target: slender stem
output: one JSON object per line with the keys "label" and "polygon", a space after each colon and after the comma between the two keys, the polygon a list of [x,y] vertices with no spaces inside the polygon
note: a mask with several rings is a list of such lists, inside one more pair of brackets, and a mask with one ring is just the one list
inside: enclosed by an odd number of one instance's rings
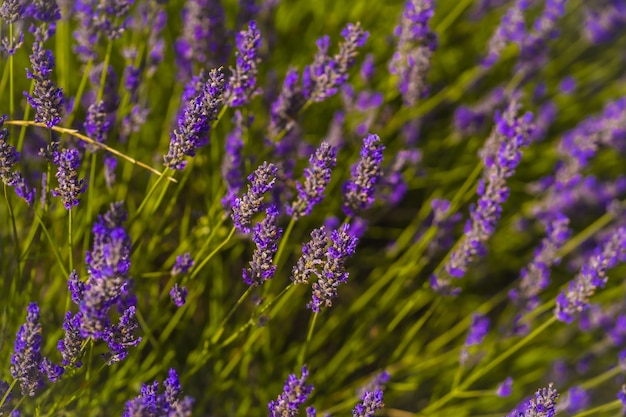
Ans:
{"label": "slender stem", "polygon": [[113,41],[109,39],[107,44],[107,48],[103,65],[102,70],[97,97],[97,104],[102,100],[104,93],[104,88],[105,86],[109,63],[111,55]]}
{"label": "slender stem", "polygon": [[[155,174],[160,176],[164,175],[165,171],[163,173],[151,167],[150,166],[124,154],[104,144],[98,142],[78,132],[78,130],[60,127],[58,126],[52,126],[51,130],[64,134],[68,134],[90,144],[101,148],[125,160],[143,168]],[[33,126],[47,128],[46,124],[25,120],[8,120],[4,123],[10,125],[29,126]],[[172,182],[177,183],[176,179],[170,176],[165,177]]]}
{"label": "slender stem", "polygon": [[[85,67],[83,73],[74,101],[66,122],[67,126],[72,126],[73,121],[76,114],[76,110],[80,104],[84,91],[86,88],[87,83],[91,69],[92,64],[93,62],[91,57],[87,62]],[[24,118],[27,119],[27,117]]]}
{"label": "slender stem", "polygon": [[194,279],[202,269],[216,253],[217,253],[227,244],[234,234],[236,229],[234,226],[230,231],[225,240],[212,251],[198,266],[194,268],[193,272],[190,275],[190,279]]}
{"label": "slender stem", "polygon": [[68,211],[68,235],[69,257],[69,271],[73,271],[74,267],[73,266],[73,247],[74,249],[73,242],[73,215],[74,211],[71,207]]}
{"label": "slender stem", "polygon": [[314,313],[311,319],[305,343],[302,346],[298,355],[297,360],[299,365],[305,364],[304,363],[308,348],[312,339],[313,334],[315,326],[319,312],[314,312]]}
{"label": "slender stem", "polygon": [[[578,417],[595,416],[599,415],[604,412],[616,410],[622,407],[622,403],[621,400],[615,400],[609,403],[601,405],[574,415],[573,417]],[[616,415],[618,414],[613,414]]]}
{"label": "slender stem", "polygon": [[287,242],[292,232],[296,222],[296,220],[292,217],[281,240],[276,254],[274,260],[274,262],[277,266],[280,261],[282,255]]}
{"label": "slender stem", "polygon": [[11,281],[10,289],[10,293],[12,296],[15,295],[16,284],[16,280],[21,278],[22,274],[20,258],[21,254],[16,224],[15,217],[11,201],[8,194],[8,188],[6,184],[4,184],[4,194],[8,209],[11,220],[12,227],[12,231],[15,243],[15,251],[16,255],[18,272],[16,277],[16,274],[12,274]]}
{"label": "slender stem", "polygon": [[17,379],[14,379],[11,383],[9,387],[4,394],[2,398],[1,400],[0,398],[0,409],[1,409],[11,392],[15,386],[17,382]]}
{"label": "slender stem", "polygon": [[211,344],[216,344],[223,333],[226,324],[229,319],[248,296],[252,291],[253,287],[249,286],[246,290],[240,297],[235,304],[227,314],[222,321],[217,331],[211,339]]}

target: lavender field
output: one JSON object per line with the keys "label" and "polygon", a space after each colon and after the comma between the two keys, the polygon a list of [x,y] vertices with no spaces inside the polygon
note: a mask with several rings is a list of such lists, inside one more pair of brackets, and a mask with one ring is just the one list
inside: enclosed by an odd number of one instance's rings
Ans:
{"label": "lavender field", "polygon": [[191,0],[0,0],[0,304],[0,416],[241,417],[245,416],[532,417],[622,416],[626,409],[626,104],[626,0],[409,0],[405,1]]}

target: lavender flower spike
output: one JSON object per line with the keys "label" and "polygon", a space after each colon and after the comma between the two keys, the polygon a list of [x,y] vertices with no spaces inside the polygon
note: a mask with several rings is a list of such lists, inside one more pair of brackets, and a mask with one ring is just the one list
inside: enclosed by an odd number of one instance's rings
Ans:
{"label": "lavender flower spike", "polygon": [[171,289],[169,294],[172,300],[177,307],[181,307],[186,303],[187,295],[188,297],[188,292],[187,288],[183,286],[181,288],[176,282]]}
{"label": "lavender flower spike", "polygon": [[40,352],[42,339],[41,334],[42,330],[39,321],[39,308],[36,303],[31,303],[27,309],[27,316],[26,323],[21,326],[16,336],[14,347],[14,352],[11,358],[11,374],[20,384],[23,395],[34,396],[37,390],[43,387],[44,383],[43,378],[43,374],[40,368],[43,358]]}
{"label": "lavender flower spike", "polygon": [[322,306],[328,307],[332,307],[332,300],[337,297],[337,287],[342,283],[347,281],[349,274],[345,268],[345,263],[355,252],[358,239],[349,233],[350,225],[345,223],[341,228],[331,232],[330,239],[330,243],[326,251],[326,258],[321,271],[316,282],[312,284],[312,301],[306,305],[314,312],[319,312]]}
{"label": "lavender flower spike", "polygon": [[295,374],[290,374],[286,382],[285,383],[283,393],[280,394],[276,400],[272,400],[268,405],[269,413],[270,417],[295,417],[298,413],[299,409],[306,401],[313,389],[313,385],[306,385],[305,382],[308,376],[308,371],[306,366],[302,366],[302,376],[298,379]]}
{"label": "lavender flower spike", "polygon": [[375,187],[382,175],[382,170],[381,166],[383,158],[383,152],[385,148],[377,135],[371,134],[364,139],[358,163],[352,166],[352,179],[348,181],[343,185],[344,199],[343,212],[349,216],[356,216],[371,207],[374,202]]}
{"label": "lavender flower spike", "polygon": [[276,180],[277,169],[275,165],[265,162],[247,177],[249,181],[248,190],[241,198],[236,198],[233,203],[231,216],[237,229],[244,233],[249,233],[252,217],[262,209],[264,195],[273,187]]}
{"label": "lavender flower spike", "polygon": [[376,411],[381,409],[384,407],[383,398],[383,393],[382,389],[376,389],[374,392],[366,391],[362,397],[362,402],[356,405],[352,412],[353,417],[373,417]]}
{"label": "lavender flower spike", "polygon": [[524,12],[530,5],[530,0],[516,0],[514,4],[510,7],[502,18],[500,24],[493,34],[488,44],[488,50],[486,58],[482,62],[483,67],[488,68],[492,67],[498,60],[503,50],[509,42],[516,42],[521,44],[526,35],[526,30],[524,18]]}
{"label": "lavender flower spike", "polygon": [[579,273],[570,283],[567,290],[561,292],[557,297],[555,311],[556,317],[561,321],[568,323],[572,322],[576,314],[588,308],[589,304],[589,299],[595,292],[597,288],[603,288],[608,280],[607,271],[626,255],[626,227],[620,227],[613,232],[608,240],[602,245],[596,248],[595,252],[588,261],[584,264]]}
{"label": "lavender flower spike", "polygon": [[295,219],[308,215],[312,212],[313,207],[324,199],[324,191],[330,179],[332,169],[336,163],[336,148],[332,146],[327,142],[323,142],[314,154],[310,155],[309,166],[304,172],[305,180],[304,184],[297,182],[298,198],[291,205],[287,207],[287,213]]}
{"label": "lavender flower spike", "polygon": [[190,417],[192,412],[191,407],[193,403],[193,398],[186,396],[181,399],[182,392],[179,377],[174,369],[170,369],[168,373],[168,377],[163,383],[164,389],[164,393],[159,393],[159,381],[154,381],[151,385],[143,384],[139,396],[127,402],[122,417],[153,416]]}
{"label": "lavender flower spike", "polygon": [[85,192],[86,186],[84,180],[78,178],[78,171],[80,164],[80,158],[78,150],[74,149],[63,149],[60,151],[55,151],[53,155],[54,163],[58,166],[58,170],[56,174],[59,183],[58,187],[51,191],[55,197],[60,197],[66,210],[70,210],[73,207],[77,206],[80,202],[79,195]]}
{"label": "lavender flower spike", "polygon": [[297,263],[293,268],[291,278],[294,284],[299,284],[301,283],[308,284],[312,274],[318,275],[318,267],[323,264],[324,257],[328,243],[326,238],[327,234],[323,225],[322,227],[315,229],[311,232],[311,241],[303,245],[302,252],[302,256],[298,259]]}
{"label": "lavender flower spike", "polygon": [[32,71],[26,70],[28,78],[34,80],[34,86],[32,95],[27,92],[24,92],[28,102],[36,112],[34,121],[46,124],[45,125],[50,128],[60,123],[64,107],[64,99],[62,89],[56,86],[54,82],[50,80],[50,75],[54,66],[54,58],[51,51],[42,48],[43,39],[37,39],[33,44],[30,60],[32,67]]}
{"label": "lavender flower spike", "polygon": [[33,201],[35,193],[35,190],[29,187],[20,171],[11,171],[19,158],[19,154],[14,147],[10,145],[7,141],[9,133],[7,129],[3,127],[5,121],[8,116],[4,115],[0,117],[0,180],[6,185],[14,188],[16,194],[22,198],[30,205]]}
{"label": "lavender flower spike", "polygon": [[185,107],[184,114],[178,119],[178,126],[172,133],[168,152],[164,157],[164,163],[166,167],[172,169],[181,170],[186,166],[185,156],[194,156],[198,148],[207,144],[212,121],[217,120],[218,111],[223,99],[225,84],[224,74],[221,69],[214,69],[209,72],[209,77],[200,93],[191,98]]}
{"label": "lavender flower spike", "polygon": [[553,388],[553,384],[551,382],[548,387],[540,389],[535,393],[534,397],[524,404],[521,409],[517,409],[508,414],[507,417],[554,417],[556,413],[556,401],[559,396],[558,392]]}
{"label": "lavender flower spike", "polygon": [[[502,205],[508,197],[509,190],[506,185],[506,179],[512,176],[521,158],[521,149],[527,144],[533,128],[531,124],[532,114],[528,113],[517,118],[518,104],[513,100],[503,114],[497,113],[495,117],[496,125],[481,152],[485,167],[477,192],[479,196],[478,205],[470,207],[470,218],[466,224],[464,238],[459,248],[453,252],[445,267],[446,273],[453,277],[460,278],[464,276],[468,267],[476,258],[484,255],[486,251],[486,243],[492,234],[501,215]],[[448,280],[433,277],[430,282],[436,290],[449,293],[451,291]]]}
{"label": "lavender flower spike", "polygon": [[255,225],[253,239],[257,247],[250,262],[250,267],[243,270],[243,276],[244,282],[248,285],[260,285],[268,279],[272,278],[276,270],[277,266],[272,263],[273,258],[278,248],[278,242],[283,232],[282,228],[277,228],[277,220],[279,213],[275,205],[270,205],[266,211],[266,218],[261,222]]}
{"label": "lavender flower spike", "polygon": [[240,31],[236,37],[237,50],[236,55],[236,67],[231,70],[233,73],[229,80],[228,87],[228,102],[231,107],[239,107],[248,104],[251,98],[259,92],[256,88],[256,79],[258,71],[257,66],[260,61],[258,55],[258,51],[261,45],[261,35],[259,30],[257,29],[255,21],[250,21],[248,30]]}

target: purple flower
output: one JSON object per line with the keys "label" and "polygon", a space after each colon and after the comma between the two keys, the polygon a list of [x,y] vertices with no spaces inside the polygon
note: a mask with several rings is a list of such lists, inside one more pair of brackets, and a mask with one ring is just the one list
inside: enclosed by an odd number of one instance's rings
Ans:
{"label": "purple flower", "polygon": [[5,121],[8,116],[4,115],[0,117],[0,180],[6,185],[14,188],[16,194],[25,200],[29,206],[34,200],[35,190],[29,187],[20,171],[13,171],[13,167],[17,163],[20,154],[7,141],[9,133],[7,129],[3,127]]}
{"label": "purple flower", "polygon": [[263,209],[263,200],[266,193],[273,188],[276,178],[277,169],[275,165],[267,162],[265,162],[248,176],[249,185],[248,190],[241,198],[236,198],[233,203],[231,217],[237,229],[244,233],[249,233],[252,217]]}
{"label": "purple flower", "polygon": [[42,339],[41,334],[42,330],[39,321],[39,308],[36,303],[30,303],[27,309],[27,314],[26,323],[22,325],[17,333],[14,346],[14,352],[11,358],[11,374],[20,384],[23,395],[34,396],[37,390],[41,389],[44,385],[43,374],[40,368],[43,358],[40,352]]}
{"label": "purple flower", "polygon": [[332,300],[337,297],[337,288],[339,284],[347,282],[349,274],[345,268],[346,261],[355,253],[358,240],[359,239],[349,234],[350,224],[345,224],[340,228],[332,231],[330,235],[329,244],[326,250],[325,261],[322,265],[322,271],[318,275],[318,280],[312,284],[312,301],[307,304],[308,308],[315,312],[319,312],[322,306],[328,307],[332,307]]}
{"label": "purple flower", "polygon": [[615,36],[619,34],[626,22],[626,9],[622,1],[612,2],[600,3],[601,8],[595,9],[588,8],[593,4],[586,4],[585,11],[584,27],[583,31],[586,39],[593,44],[598,44],[610,42]]}
{"label": "purple flower", "polygon": [[176,276],[188,273],[189,269],[194,265],[194,261],[191,257],[190,253],[184,253],[184,254],[177,256],[175,262],[174,266],[172,267],[171,274],[172,276]]}
{"label": "purple flower", "polygon": [[576,81],[573,77],[569,76],[571,77],[565,77],[561,82],[559,85],[559,89],[563,94],[567,95],[571,94],[575,91],[576,87]]}
{"label": "purple flower", "polygon": [[426,91],[425,79],[429,69],[432,55],[437,46],[437,35],[431,31],[428,25],[434,13],[432,0],[408,0],[405,4],[400,23],[396,28],[394,33],[398,38],[396,49],[389,64],[390,73],[398,76],[398,87],[402,95],[405,105],[409,106],[414,104],[423,96]]}
{"label": "purple flower", "polygon": [[170,296],[175,305],[180,308],[185,304],[188,294],[188,289],[184,286],[180,287],[176,282],[171,289],[169,293]]}
{"label": "purple flower", "polygon": [[295,284],[303,283],[308,284],[312,274],[319,275],[318,271],[318,267],[323,264],[327,245],[327,235],[324,225],[321,228],[315,229],[310,233],[311,240],[303,245],[302,250],[302,256],[298,259],[297,263],[292,269],[291,281]]}
{"label": "purple flower", "polygon": [[492,67],[498,60],[503,49],[511,42],[521,43],[526,35],[526,30],[524,18],[524,11],[528,8],[530,4],[529,0],[516,0],[512,6],[508,9],[494,33],[489,41],[487,54],[486,58],[482,61],[482,65],[487,68]]}
{"label": "purple flower", "polygon": [[60,123],[64,108],[64,99],[62,89],[57,86],[54,82],[50,80],[50,76],[54,67],[54,58],[51,51],[42,48],[43,41],[39,38],[33,44],[30,60],[32,67],[32,71],[26,69],[27,77],[34,81],[33,93],[24,92],[28,102],[36,112],[35,117],[36,122],[44,123],[49,128],[55,126]]}
{"label": "purple flower", "polygon": [[183,29],[181,37],[174,44],[177,66],[185,79],[188,79],[192,72],[192,64],[197,63],[199,67],[210,68],[220,67],[227,63],[231,48],[229,40],[231,33],[226,27],[225,15],[222,2],[218,0],[192,0],[186,2],[182,12]]}
{"label": "purple flower", "polygon": [[170,369],[168,373],[168,377],[163,383],[164,389],[164,393],[159,393],[159,383],[155,380],[151,385],[143,384],[139,396],[127,402],[122,417],[150,416],[191,417],[193,398],[186,396],[180,399],[182,392],[179,377],[174,369]]}
{"label": "purple flower", "polygon": [[209,72],[208,78],[201,92],[189,100],[185,107],[184,113],[178,120],[178,127],[172,132],[168,154],[164,156],[165,166],[171,169],[181,170],[186,166],[185,156],[194,156],[198,148],[207,144],[212,121],[217,120],[218,111],[223,99],[225,83],[223,71],[214,69]]}
{"label": "purple flower", "polygon": [[137,346],[142,341],[141,337],[135,337],[133,333],[139,326],[135,316],[136,312],[136,306],[131,305],[124,310],[117,325],[111,325],[107,327],[101,339],[108,344],[109,350],[105,357],[109,365],[123,360],[128,354],[128,348]]}
{"label": "purple flower", "polygon": [[512,386],[513,380],[511,377],[507,377],[501,384],[499,384],[496,390],[496,394],[500,397],[508,397],[512,392]]}
{"label": "purple flower", "polygon": [[308,374],[307,366],[303,366],[301,378],[297,378],[295,374],[290,374],[284,385],[283,392],[278,396],[276,400],[271,400],[268,406],[270,417],[296,417],[300,408],[306,401],[314,386],[305,384]]}
{"label": "purple flower", "polygon": [[26,11],[26,15],[27,14],[42,22],[50,23],[61,19],[61,14],[59,6],[55,0],[35,0],[31,3],[27,5]]}
{"label": "purple flower", "polygon": [[287,133],[292,129],[295,124],[295,120],[299,112],[305,104],[306,100],[303,93],[302,88],[298,83],[298,73],[296,69],[290,68],[287,72],[282,88],[278,96],[271,106],[271,115],[269,131],[271,137],[277,137],[283,132]]}
{"label": "purple flower", "polygon": [[560,260],[557,256],[557,252],[568,239],[571,233],[569,226],[569,218],[557,212],[557,215],[547,223],[546,228],[547,235],[541,242],[539,246],[535,249],[533,259],[530,264],[521,270],[519,288],[514,289],[509,292],[509,297],[525,311],[532,311],[537,305],[539,300],[538,296],[548,285],[550,281],[550,269],[552,265],[558,264]]}
{"label": "purple flower", "polygon": [[580,411],[588,407],[590,400],[589,393],[585,389],[580,386],[574,386],[568,390],[565,396],[560,405],[562,407],[564,402],[566,411],[571,414],[575,414]]}
{"label": "purple flower", "polygon": [[408,189],[408,186],[403,177],[403,171],[408,168],[417,165],[421,158],[421,153],[417,150],[401,150],[397,153],[387,169],[385,169],[385,174],[382,178],[382,184],[384,190],[381,194],[381,198],[392,206],[397,205],[404,197]]}
{"label": "purple flower", "polygon": [[495,110],[502,105],[506,97],[504,88],[499,86],[492,90],[475,105],[470,107],[464,106],[459,106],[455,112],[455,127],[458,132],[466,136],[470,136],[479,132],[487,120],[491,118]]}
{"label": "purple flower", "polygon": [[[0,20],[8,26],[26,17],[25,8],[21,1],[17,0],[4,0],[0,6]],[[16,51],[20,48],[23,43],[24,33],[23,31],[19,31],[18,38],[10,38],[6,35],[2,37],[0,51],[4,51],[9,55],[14,55]]]}
{"label": "purple flower", "polygon": [[349,24],[343,29],[341,34],[345,41],[340,44],[340,52],[331,58],[328,54],[328,50],[330,46],[330,40],[328,36],[324,36],[317,41],[318,52],[315,56],[313,63],[305,68],[303,74],[303,90],[305,98],[313,102],[319,102],[323,101],[337,93],[340,86],[344,84],[347,80],[348,76],[347,72],[354,64],[357,53],[357,48],[362,47],[368,38],[369,34],[361,28],[360,23]]}
{"label": "purple flower", "polygon": [[260,61],[258,55],[258,51],[261,45],[261,35],[259,30],[257,29],[255,21],[250,21],[248,30],[241,31],[237,34],[236,39],[237,50],[236,55],[236,65],[234,69],[231,68],[232,74],[228,83],[228,90],[226,94],[228,103],[232,107],[239,107],[248,104],[251,98],[260,92],[256,88],[256,79],[258,71],[257,66]]}
{"label": "purple flower", "polygon": [[[64,366],[68,366],[72,365],[77,368],[82,366],[82,362],[79,360],[82,353],[82,346],[85,339],[82,337],[80,329],[82,315],[80,312],[73,315],[69,310],[66,314],[63,324],[63,329],[65,332],[64,338],[58,341],[57,348],[61,353],[63,358],[62,363]],[[73,298],[74,303],[78,302]]]}
{"label": "purple flower", "polygon": [[465,346],[477,345],[481,344],[489,329],[490,321],[488,317],[480,314],[473,314],[471,323],[468,335],[465,342]]}
{"label": "purple flower", "polygon": [[507,417],[554,417],[556,413],[555,406],[559,395],[555,389],[553,389],[553,385],[551,382],[548,387],[540,389],[535,393],[534,398],[532,398],[523,404],[520,409],[513,410]]}
{"label": "purple flower", "polygon": [[617,393],[617,397],[621,402],[623,406],[626,406],[626,384],[623,384],[620,391]]}
{"label": "purple flower", "polygon": [[352,178],[343,185],[344,199],[343,210],[346,215],[351,216],[355,216],[370,208],[373,204],[375,199],[374,195],[376,186],[381,178],[382,172],[381,166],[383,158],[383,152],[385,148],[377,135],[371,134],[364,138],[360,154],[360,158],[357,164],[353,165],[351,170]]}
{"label": "purple flower", "polygon": [[384,407],[383,398],[383,393],[382,389],[378,389],[373,392],[367,390],[362,396],[361,400],[352,411],[353,417],[373,417],[376,411],[381,409]]}
{"label": "purple flower", "polygon": [[271,205],[266,210],[266,217],[259,223],[255,224],[254,231],[253,240],[256,246],[249,268],[243,269],[243,280],[248,285],[260,285],[268,279],[272,278],[277,267],[272,262],[278,248],[278,242],[282,235],[283,229],[277,227],[277,220],[279,213],[275,205]]}
{"label": "purple flower", "polygon": [[[471,219],[466,223],[464,239],[458,249],[453,252],[445,266],[446,273],[455,278],[460,278],[464,276],[469,265],[478,257],[483,256],[486,252],[486,242],[493,233],[501,214],[502,206],[508,196],[508,189],[506,185],[506,179],[513,175],[521,157],[521,148],[527,145],[529,136],[532,132],[532,113],[527,113],[521,117],[517,117],[518,105],[514,100],[503,114],[497,113],[495,119],[496,125],[481,151],[481,156],[485,166],[483,177],[480,181],[477,192],[479,196],[478,204],[470,208]],[[431,283],[436,290],[444,293],[455,292],[450,286],[447,278],[432,277]]]}
{"label": "purple flower", "polygon": [[239,110],[236,110],[233,119],[235,126],[233,130],[226,137],[225,149],[226,151],[223,158],[221,170],[222,176],[226,182],[227,190],[226,196],[222,200],[223,206],[227,209],[231,208],[234,200],[240,191],[244,183],[242,172],[243,156],[242,154],[244,143],[242,138],[245,126],[242,114]]}
{"label": "purple flower", "polygon": [[292,204],[287,207],[287,213],[295,219],[308,215],[312,212],[313,207],[321,202],[324,197],[324,192],[326,187],[330,180],[332,168],[336,165],[336,148],[323,141],[319,148],[309,157],[309,167],[304,170],[304,174],[305,180],[303,185],[299,180],[296,184],[298,197]]}
{"label": "purple flower", "polygon": [[571,323],[574,319],[576,314],[588,308],[589,304],[589,299],[595,292],[599,288],[603,288],[608,280],[607,271],[626,255],[626,227],[619,227],[613,231],[609,238],[602,244],[595,249],[594,253],[583,266],[580,271],[570,283],[567,289],[563,291],[557,296],[555,314],[558,319],[566,323]]}
{"label": "purple flower", "polygon": [[56,175],[58,182],[58,187],[51,191],[54,197],[60,197],[66,210],[70,210],[73,207],[77,206],[80,202],[79,195],[85,192],[86,186],[84,180],[78,178],[78,170],[80,166],[80,156],[78,150],[74,149],[63,149],[60,151],[54,151],[54,162],[58,167]]}
{"label": "purple flower", "polygon": [[105,102],[101,100],[98,102],[90,105],[87,111],[87,117],[84,126],[86,134],[92,139],[100,143],[105,143],[106,135],[112,126],[107,110],[106,112]]}

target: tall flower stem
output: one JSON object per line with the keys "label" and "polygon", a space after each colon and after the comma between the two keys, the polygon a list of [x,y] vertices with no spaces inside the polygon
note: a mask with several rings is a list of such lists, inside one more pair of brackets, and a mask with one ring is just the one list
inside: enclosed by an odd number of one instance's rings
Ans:
{"label": "tall flower stem", "polygon": [[193,271],[190,275],[190,279],[194,279],[202,269],[210,260],[213,256],[219,252],[230,240],[236,231],[236,227],[232,227],[229,233],[223,241],[206,257],[195,267]]}
{"label": "tall flower stem", "polygon": [[17,260],[17,266],[18,270],[17,274],[12,274],[10,289],[11,296],[15,295],[16,285],[16,280],[22,278],[22,272],[20,259],[21,255],[20,246],[14,212],[12,204],[8,194],[7,186],[5,183],[4,187],[4,196],[7,203],[7,208],[11,219],[12,231],[15,243],[15,257],[13,258]]}
{"label": "tall flower stem", "polygon": [[309,326],[305,343],[302,346],[297,357],[297,364],[304,364],[306,355],[312,339],[315,326],[319,313],[320,312],[314,312],[311,318]]}
{"label": "tall flower stem", "polygon": [[224,331],[225,326],[227,322],[230,318],[249,295],[252,292],[253,286],[249,286],[246,290],[240,297],[235,304],[226,315],[220,324],[217,330],[214,334],[210,341],[212,345],[213,344],[217,343],[222,335]]}

